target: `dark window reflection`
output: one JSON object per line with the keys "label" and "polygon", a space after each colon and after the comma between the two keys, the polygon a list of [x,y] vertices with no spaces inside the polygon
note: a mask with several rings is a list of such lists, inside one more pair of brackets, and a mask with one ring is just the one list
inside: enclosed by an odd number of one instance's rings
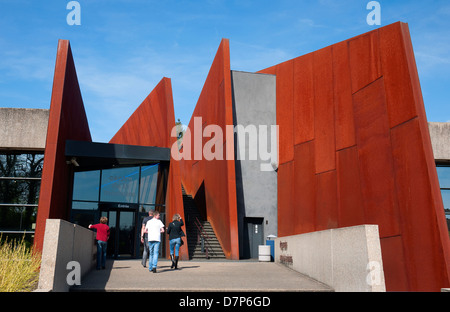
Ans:
{"label": "dark window reflection", "polygon": [[121,167],[123,168],[118,168],[102,170],[101,185],[101,193],[100,200],[104,202],[138,203],[139,185],[139,173],[140,167]]}
{"label": "dark window reflection", "polygon": [[19,235],[23,231],[33,232],[36,223],[37,207],[40,188],[43,164],[43,153],[22,153],[13,151],[6,153],[0,153],[0,231],[9,236]]}
{"label": "dark window reflection", "polygon": [[437,170],[441,191],[446,219],[447,219],[447,223],[449,230],[449,234],[450,232],[450,166],[437,165]]}
{"label": "dark window reflection", "polygon": [[99,188],[100,170],[91,171],[75,172],[74,177],[73,199],[75,200],[98,201],[99,197]]}
{"label": "dark window reflection", "polygon": [[151,204],[155,203],[156,197],[157,186],[158,178],[158,171],[159,165],[151,165],[142,167],[141,172],[140,196],[140,203],[147,204]]}

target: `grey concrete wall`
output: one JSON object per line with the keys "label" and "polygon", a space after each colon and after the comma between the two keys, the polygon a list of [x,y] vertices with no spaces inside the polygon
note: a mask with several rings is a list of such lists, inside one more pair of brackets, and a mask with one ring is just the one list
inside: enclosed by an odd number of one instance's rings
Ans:
{"label": "grey concrete wall", "polygon": [[[271,234],[277,236],[277,171],[261,171],[261,165],[271,166],[270,160],[262,160],[259,153],[259,146],[250,146],[250,137],[245,137],[244,142],[235,134],[235,153],[238,218],[240,243],[243,239],[243,217],[254,218],[264,218],[264,238]],[[267,125],[267,136],[269,140],[271,125],[276,125],[276,77],[272,75],[257,74],[244,72],[232,71],[233,107],[235,130],[237,124],[245,127],[253,125],[257,127],[261,125]],[[258,148],[257,160],[250,160],[249,148]],[[245,150],[245,157],[240,157],[243,146]],[[271,145],[269,143],[266,151],[270,152]],[[239,251],[242,255],[242,242]],[[262,134],[258,130],[258,135]]]}
{"label": "grey concrete wall", "polygon": [[0,108],[0,149],[31,150],[44,150],[46,141],[49,114],[49,110],[45,109],[4,108]]}
{"label": "grey concrete wall", "polygon": [[430,122],[428,123],[432,145],[435,160],[440,161],[446,161],[450,162],[450,122],[443,123],[445,122]]}
{"label": "grey concrete wall", "polygon": [[67,292],[71,286],[67,282],[67,276],[73,269],[67,269],[67,264],[72,261],[77,261],[80,265],[80,278],[82,277],[94,267],[96,263],[96,258],[95,235],[93,231],[66,221],[57,219],[48,219],[46,223],[42,255],[41,267],[39,280],[38,291]]}
{"label": "grey concrete wall", "polygon": [[351,227],[327,230],[291,236],[275,238],[275,262],[282,264],[323,283],[331,287],[337,292],[365,292],[386,291],[378,227],[377,225],[363,225]]}

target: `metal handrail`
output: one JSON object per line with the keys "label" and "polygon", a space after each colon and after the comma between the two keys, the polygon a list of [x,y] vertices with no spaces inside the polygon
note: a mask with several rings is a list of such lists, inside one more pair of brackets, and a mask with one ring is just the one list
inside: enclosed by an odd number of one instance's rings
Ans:
{"label": "metal handrail", "polygon": [[207,247],[205,244],[206,258],[209,258],[209,254],[211,251],[212,255],[214,253],[210,244],[209,239],[210,239],[208,235],[201,224],[201,223],[197,217],[195,217],[194,223],[196,226],[198,231],[197,242],[197,244],[200,239],[200,237],[202,237],[204,242],[205,242],[209,245]]}

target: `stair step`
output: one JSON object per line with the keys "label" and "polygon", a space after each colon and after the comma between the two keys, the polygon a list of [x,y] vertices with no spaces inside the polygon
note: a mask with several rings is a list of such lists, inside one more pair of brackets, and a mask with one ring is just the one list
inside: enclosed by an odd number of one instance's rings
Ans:
{"label": "stair step", "polygon": [[226,257],[220,244],[210,223],[204,220],[198,210],[194,200],[191,195],[186,194],[184,187],[182,185],[183,203],[185,215],[187,242],[189,255],[191,259],[206,259],[206,252],[201,252],[201,241],[198,241],[198,225],[193,221],[197,219],[200,223],[203,232],[208,238],[207,242],[204,243],[204,248],[208,248],[208,258],[213,259],[225,259]]}
{"label": "stair step", "polygon": [[226,257],[224,256],[214,256],[208,255],[208,257],[206,257],[206,254],[203,254],[199,255],[193,255],[192,254],[191,259],[226,259]]}
{"label": "stair step", "polygon": [[[209,254],[218,255],[222,255],[224,254],[221,248],[219,247],[215,248],[208,249]],[[195,247],[191,249],[191,253],[195,254],[196,253],[206,253],[206,249],[205,248],[202,252],[201,246],[195,246]]]}

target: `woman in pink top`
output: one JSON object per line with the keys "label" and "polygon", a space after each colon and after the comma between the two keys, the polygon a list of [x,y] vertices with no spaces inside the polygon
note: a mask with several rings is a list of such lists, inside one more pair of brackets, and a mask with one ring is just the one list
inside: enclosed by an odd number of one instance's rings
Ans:
{"label": "woman in pink top", "polygon": [[99,224],[89,225],[90,230],[91,229],[96,229],[97,231],[96,237],[97,241],[97,270],[99,270],[101,264],[102,269],[105,269],[106,260],[107,246],[107,242],[109,238],[110,233],[110,229],[108,225],[107,224],[108,220],[105,216],[100,218],[100,222]]}

